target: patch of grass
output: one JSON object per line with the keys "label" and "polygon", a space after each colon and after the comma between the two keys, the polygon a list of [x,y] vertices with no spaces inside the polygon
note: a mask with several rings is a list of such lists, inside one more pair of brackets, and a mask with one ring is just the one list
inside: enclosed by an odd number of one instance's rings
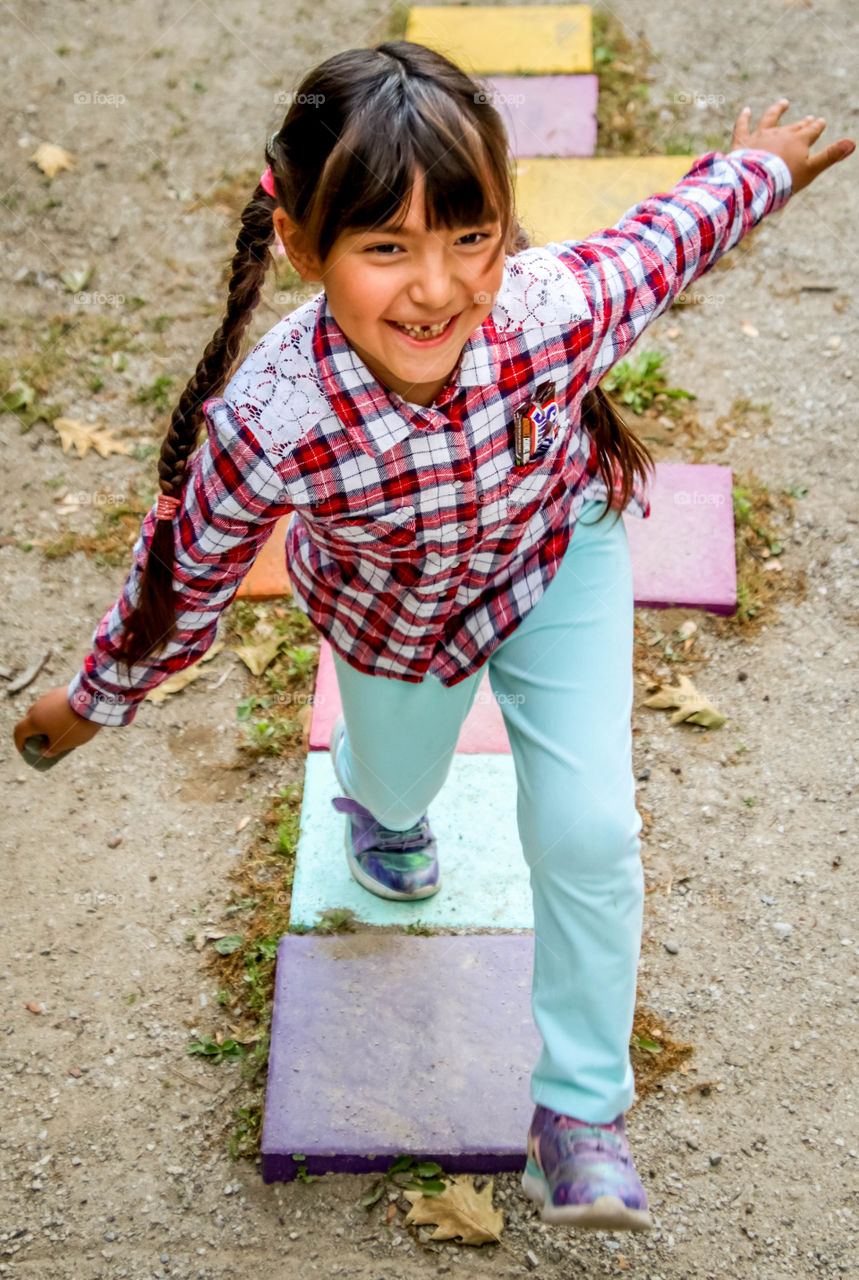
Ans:
{"label": "patch of grass", "polygon": [[119,567],[129,562],[131,548],[139,535],[142,518],[146,515],[152,505],[153,495],[146,491],[142,494],[134,491],[128,501],[100,506],[96,531],[93,535],[69,530],[59,539],[43,546],[42,555],[48,559],[59,559],[81,550],[93,558],[97,565]]}
{"label": "patch of grass", "polygon": [[663,368],[665,356],[655,351],[642,351],[631,359],[623,359],[617,362],[602,381],[602,387],[624,406],[628,407],[638,416],[653,407],[664,412],[670,410],[672,402],[679,399],[695,399],[694,394],[681,389],[668,387]]}
{"label": "patch of grass", "polygon": [[802,568],[791,570],[782,568],[779,558],[784,550],[785,530],[794,518],[794,497],[787,489],[774,494],[753,472],[746,476],[735,475],[733,492],[738,606],[734,615],[712,618],[717,635],[735,634],[739,631],[747,637],[756,634],[766,625],[772,625],[779,617],[775,602],[781,599],[803,600],[807,593],[806,575]]}
{"label": "patch of grass", "polygon": [[441,1194],[446,1188],[445,1176],[440,1165],[434,1162],[416,1160],[413,1156],[401,1155],[396,1157],[385,1173],[377,1177],[370,1191],[357,1201],[358,1206],[369,1208],[376,1203],[391,1186],[403,1190],[412,1189],[422,1191],[424,1195]]}
{"label": "patch of grass", "polygon": [[594,68],[599,78],[596,156],[627,154],[645,155],[658,149],[653,140],[658,124],[658,113],[649,102],[650,66],[653,54],[648,42],[642,36],[631,40],[627,29],[610,11],[594,7],[592,11],[592,37]]}
{"label": "patch of grass", "polygon": [[150,384],[140,387],[134,398],[137,403],[147,404],[152,406],[155,415],[166,412],[170,402],[170,390],[173,384],[173,378],[168,375],[160,375]]}

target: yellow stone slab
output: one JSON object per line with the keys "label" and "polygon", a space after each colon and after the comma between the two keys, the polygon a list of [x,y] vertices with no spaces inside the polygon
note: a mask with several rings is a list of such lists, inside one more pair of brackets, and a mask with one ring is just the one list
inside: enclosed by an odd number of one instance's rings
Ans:
{"label": "yellow stone slab", "polygon": [[667,191],[689,171],[697,157],[687,155],[567,159],[539,158],[518,160],[515,172],[517,207],[520,221],[527,231],[533,245],[582,238],[613,225],[633,206],[653,194]]}
{"label": "yellow stone slab", "polygon": [[410,9],[405,39],[430,47],[444,54],[470,74],[517,74],[580,73],[592,71],[591,12],[588,5],[538,5],[534,6],[418,6]]}

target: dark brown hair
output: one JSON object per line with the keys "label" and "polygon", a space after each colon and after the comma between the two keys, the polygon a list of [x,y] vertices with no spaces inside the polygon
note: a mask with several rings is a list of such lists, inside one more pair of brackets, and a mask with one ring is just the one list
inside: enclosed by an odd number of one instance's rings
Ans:
{"label": "dark brown hair", "polygon": [[[341,232],[366,230],[406,216],[416,171],[424,172],[425,221],[428,228],[470,226],[498,218],[503,229],[498,252],[518,253],[531,243],[516,219],[510,148],[503,120],[480,84],[439,53],[416,43],[401,40],[338,53],[307,74],[295,92],[283,123],[265,148],[278,196],[272,197],[258,184],[242,214],[223,321],[206,348],[171,417],[158,462],[161,493],[179,498],[202,421],[202,403],[222,391],[241,355],[241,345],[272,261],[273,211],[279,203],[324,263]],[[130,666],[164,647],[175,631],[174,534],[172,521],[157,520],[140,580],[138,603],[129,616],[115,656]],[[648,451],[628,429],[604,391],[598,386],[583,398],[581,419],[595,442],[597,466],[609,492],[609,504],[623,508],[631,495],[634,476],[654,464]],[[614,485],[619,471],[621,493],[615,500]]]}

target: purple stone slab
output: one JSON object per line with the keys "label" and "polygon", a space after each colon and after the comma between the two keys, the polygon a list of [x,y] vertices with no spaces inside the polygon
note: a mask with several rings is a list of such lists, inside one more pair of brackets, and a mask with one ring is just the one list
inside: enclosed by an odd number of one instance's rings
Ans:
{"label": "purple stone slab", "polygon": [[658,464],[649,485],[651,513],[646,519],[624,516],[632,564],[634,596],[636,607],[684,607],[705,609],[718,614],[731,614],[736,610],[737,598],[732,472],[729,467],[710,464]]}
{"label": "purple stone slab", "polygon": [[481,76],[481,83],[485,85],[487,99],[501,114],[509,135],[513,155],[517,157],[593,157],[597,134],[596,114],[599,77],[592,74],[576,75],[524,76]]}
{"label": "purple stone slab", "polygon": [[382,930],[330,936],[285,935],[279,943],[261,1154],[263,1181],[292,1180],[298,1170],[292,1154],[304,1154],[308,1173],[383,1171],[400,1154],[436,1161],[448,1172],[492,1172],[524,1168],[526,1135],[531,1118],[530,1077],[542,1045],[529,1008],[534,946],[532,934],[407,936]]}
{"label": "purple stone slab", "polygon": [[[478,687],[473,704],[461,728],[456,750],[461,753],[510,753],[509,742],[500,706],[492,691],[488,675],[484,675]],[[342,709],[331,645],[323,638],[320,649],[320,655],[314,693],[309,742],[310,750],[328,750],[331,727]]]}

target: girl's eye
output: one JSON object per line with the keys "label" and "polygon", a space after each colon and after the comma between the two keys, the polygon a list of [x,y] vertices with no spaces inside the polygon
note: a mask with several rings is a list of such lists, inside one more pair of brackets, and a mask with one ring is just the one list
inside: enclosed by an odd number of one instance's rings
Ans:
{"label": "girl's eye", "polygon": [[[472,241],[463,247],[472,247],[477,243],[490,237],[488,233],[472,232],[459,237],[459,241]],[[368,246],[365,252],[370,253],[375,253],[389,249],[399,249],[401,246],[391,243]],[[397,256],[389,254],[383,252],[381,256]],[[478,237],[477,242],[473,237]]]}

